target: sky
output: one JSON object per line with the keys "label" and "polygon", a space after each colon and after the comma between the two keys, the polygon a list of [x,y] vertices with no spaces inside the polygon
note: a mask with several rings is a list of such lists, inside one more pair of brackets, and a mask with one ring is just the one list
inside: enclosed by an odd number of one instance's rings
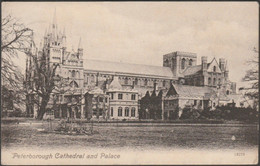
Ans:
{"label": "sky", "polygon": [[[199,65],[201,61],[201,56],[207,56],[209,62],[214,58],[224,58],[228,61],[230,81],[240,82],[245,72],[249,67],[245,62],[252,56],[254,47],[258,48],[259,42],[259,7],[257,2],[74,2],[2,2],[2,16],[9,14],[17,18],[27,26],[33,29],[36,43],[40,43],[45,31],[53,19],[55,9],[58,27],[61,31],[65,28],[67,39],[67,46],[68,50],[77,49],[80,37],[84,51],[83,59],[92,59],[149,65],[162,66],[162,59],[164,54],[170,53],[176,51],[183,51],[196,53],[198,57],[197,61]],[[24,71],[25,59],[22,54],[17,62]]]}

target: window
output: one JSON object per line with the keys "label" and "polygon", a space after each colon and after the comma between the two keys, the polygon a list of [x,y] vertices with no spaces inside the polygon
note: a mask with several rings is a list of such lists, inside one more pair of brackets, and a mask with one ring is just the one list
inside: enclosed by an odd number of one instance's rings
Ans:
{"label": "window", "polygon": [[76,73],[74,69],[72,72],[72,77],[76,77],[75,76]]}
{"label": "window", "polygon": [[118,110],[118,116],[122,116],[122,107],[119,107]]}
{"label": "window", "polygon": [[136,95],[134,94],[131,95],[131,100],[136,100]]}
{"label": "window", "polygon": [[131,117],[135,117],[135,107],[132,107],[131,110]]}
{"label": "window", "polygon": [[219,78],[218,80],[218,84],[221,85],[221,79]]}
{"label": "window", "polygon": [[135,81],[135,85],[138,85],[138,79],[136,77]]}
{"label": "window", "polygon": [[123,94],[118,94],[118,99],[123,99]]}
{"label": "window", "polygon": [[216,66],[214,66],[213,69],[214,72],[216,72]]}
{"label": "window", "polygon": [[216,85],[216,78],[214,78],[213,81],[213,85]]}
{"label": "window", "polygon": [[103,102],[103,98],[101,96],[99,99],[99,102]]}
{"label": "window", "polygon": [[114,99],[114,96],[112,92],[111,95],[111,99]]}
{"label": "window", "polygon": [[194,104],[196,107],[197,103],[197,100],[194,100]]}
{"label": "window", "polygon": [[212,84],[211,83],[211,78],[209,76],[208,81],[208,85]]}
{"label": "window", "polygon": [[113,107],[111,107],[111,113],[110,114],[112,118],[113,116]]}
{"label": "window", "polygon": [[228,96],[230,94],[229,90],[227,90],[226,93]]}
{"label": "window", "polygon": [[128,83],[128,78],[125,78],[125,82],[124,82],[126,86]]}
{"label": "window", "polygon": [[189,61],[189,65],[192,66],[192,64],[193,60],[191,58]]}
{"label": "window", "polygon": [[144,86],[147,86],[148,82],[148,80],[146,78],[144,81]]}
{"label": "window", "polygon": [[129,116],[129,108],[127,107],[125,107],[125,116]]}
{"label": "window", "polygon": [[181,69],[184,69],[185,67],[185,59],[183,58],[181,62]]}
{"label": "window", "polygon": [[166,83],[165,79],[163,82],[163,87],[165,87]]}

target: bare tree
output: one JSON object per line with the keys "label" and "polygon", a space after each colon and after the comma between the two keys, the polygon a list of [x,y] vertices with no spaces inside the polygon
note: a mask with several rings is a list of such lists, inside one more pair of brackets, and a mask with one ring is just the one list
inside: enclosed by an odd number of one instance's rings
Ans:
{"label": "bare tree", "polygon": [[254,107],[256,108],[258,104],[259,98],[259,94],[258,90],[259,86],[259,49],[258,51],[255,47],[253,50],[253,56],[248,62],[247,60],[247,65],[251,66],[250,67],[250,69],[246,71],[246,75],[242,78],[242,81],[247,82],[249,86],[240,88],[239,90],[244,90],[245,93],[244,94],[250,99],[254,100]]}
{"label": "bare tree", "polygon": [[[1,19],[1,34],[2,32],[1,41],[1,54],[2,52],[1,61],[2,59],[1,68],[1,90],[6,89],[12,90],[17,97],[13,98],[13,101],[19,105],[17,106],[21,105],[24,100],[20,97],[24,97],[23,92],[23,76],[18,66],[16,66],[13,62],[13,58],[17,58],[19,53],[24,53],[29,49],[33,34],[33,31],[25,26],[22,22],[21,24],[18,19],[14,18],[10,15],[9,15]],[[1,94],[1,109],[3,105],[2,105],[5,101],[2,100],[3,94],[2,92]]]}

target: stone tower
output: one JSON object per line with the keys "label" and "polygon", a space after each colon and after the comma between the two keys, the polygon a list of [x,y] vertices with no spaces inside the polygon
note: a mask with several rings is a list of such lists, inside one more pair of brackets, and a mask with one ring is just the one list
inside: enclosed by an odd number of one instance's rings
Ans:
{"label": "stone tower", "polygon": [[193,66],[197,64],[197,55],[194,53],[185,52],[181,52],[177,51],[177,52],[170,53],[165,55],[163,55],[163,66],[166,67],[170,67],[172,71],[174,76],[179,77],[184,70],[190,66]]}

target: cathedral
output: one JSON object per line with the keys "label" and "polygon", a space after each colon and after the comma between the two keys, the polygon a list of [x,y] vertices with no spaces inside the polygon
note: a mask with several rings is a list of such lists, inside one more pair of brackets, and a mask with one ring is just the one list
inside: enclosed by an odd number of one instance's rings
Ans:
{"label": "cathedral", "polygon": [[[95,94],[99,101],[100,95],[105,106],[101,106],[95,109],[101,110],[101,116],[108,118],[116,114],[121,116],[121,119],[138,118],[138,109],[141,109],[140,102],[138,107],[138,101],[145,96],[147,92],[152,93],[152,91],[161,92],[165,96],[173,85],[183,86],[194,87],[206,87],[210,89],[219,89],[223,95],[236,94],[236,84],[230,81],[228,77],[228,68],[227,61],[221,57],[218,62],[215,58],[209,62],[207,57],[202,57],[199,66],[196,53],[183,52],[177,51],[162,56],[163,66],[158,66],[124,63],[86,59],[82,58],[88,53],[84,52],[80,39],[77,50],[68,51],[66,45],[66,36],[65,32],[61,33],[57,28],[57,24],[55,20],[51,27],[45,32],[44,39],[39,48],[34,50],[34,54],[38,56],[47,55],[48,63],[53,64],[58,64],[56,71],[56,75],[66,78],[66,81],[72,90],[58,95],[58,102],[54,103],[60,105],[59,110],[53,113],[55,117],[92,118],[87,115],[96,115],[96,113],[88,113],[89,109],[85,98],[86,94]],[[26,81],[30,82],[29,75],[33,77],[33,60],[28,56],[26,66]],[[36,117],[38,107],[30,101],[27,106],[27,112]],[[118,97],[117,101],[113,102],[112,93]],[[118,85],[121,89],[111,89],[114,84]],[[124,113],[125,110],[133,110],[136,112],[128,113]],[[27,96],[29,102],[32,94]],[[120,113],[116,113],[118,109],[120,109]],[[129,99],[128,94],[133,96]],[[51,99],[49,105],[52,105]]]}

